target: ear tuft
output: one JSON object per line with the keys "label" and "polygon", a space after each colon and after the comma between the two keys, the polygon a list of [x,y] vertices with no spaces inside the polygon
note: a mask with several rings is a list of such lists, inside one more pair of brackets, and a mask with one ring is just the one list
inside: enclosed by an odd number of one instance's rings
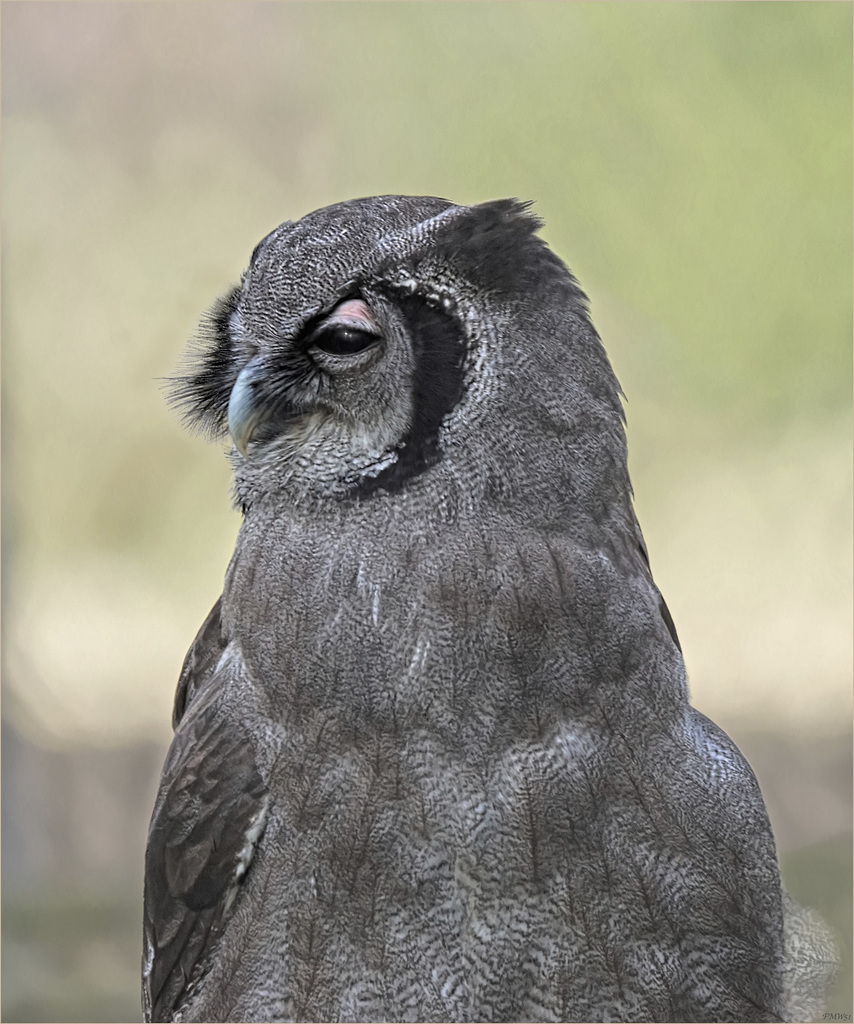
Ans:
{"label": "ear tuft", "polygon": [[[474,284],[488,291],[511,293],[541,294],[542,286],[551,281],[566,286],[568,271],[563,263],[535,233],[543,227],[543,221],[530,211],[533,202],[507,198],[455,209],[445,217],[433,240],[433,254],[438,248],[445,260],[457,267]],[[570,273],[569,279],[583,308],[586,300]]]}
{"label": "ear tuft", "polygon": [[202,318],[196,335],[185,358],[186,372],[167,379],[165,385],[169,404],[180,411],[186,425],[205,433],[212,439],[222,435],[226,432],[228,401],[237,376],[237,368],[234,362],[231,343],[230,320],[236,309],[241,289],[237,286],[224,296],[220,297]]}

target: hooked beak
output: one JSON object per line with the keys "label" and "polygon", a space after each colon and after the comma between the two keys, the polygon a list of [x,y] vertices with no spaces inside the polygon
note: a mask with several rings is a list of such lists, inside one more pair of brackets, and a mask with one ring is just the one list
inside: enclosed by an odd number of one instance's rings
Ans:
{"label": "hooked beak", "polygon": [[269,405],[259,401],[257,390],[262,377],[260,362],[257,358],[247,363],[237,377],[230,396],[227,415],[229,431],[236,447],[243,457],[248,456],[248,446],[258,426],[270,416]]}

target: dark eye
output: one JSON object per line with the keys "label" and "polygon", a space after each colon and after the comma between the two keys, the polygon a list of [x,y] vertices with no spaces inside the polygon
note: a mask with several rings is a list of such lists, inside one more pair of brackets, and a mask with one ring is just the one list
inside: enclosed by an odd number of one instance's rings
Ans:
{"label": "dark eye", "polygon": [[358,353],[371,346],[378,340],[376,335],[350,327],[342,325],[328,328],[318,333],[313,340],[312,345],[327,353],[335,355],[342,355]]}

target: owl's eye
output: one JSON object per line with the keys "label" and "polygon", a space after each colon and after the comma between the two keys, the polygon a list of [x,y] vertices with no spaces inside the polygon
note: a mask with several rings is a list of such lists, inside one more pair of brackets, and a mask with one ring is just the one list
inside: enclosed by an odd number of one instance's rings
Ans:
{"label": "owl's eye", "polygon": [[[381,331],[368,306],[363,299],[347,299],[337,305],[311,332],[308,343],[309,350],[322,359],[323,354],[333,356],[353,356],[376,347],[381,338]],[[338,372],[342,368],[337,364],[326,364],[329,371]]]}
{"label": "owl's eye", "polygon": [[333,355],[344,355],[358,353],[375,344],[378,340],[376,335],[350,326],[340,325],[331,325],[319,332],[312,340],[312,347],[316,348]]}

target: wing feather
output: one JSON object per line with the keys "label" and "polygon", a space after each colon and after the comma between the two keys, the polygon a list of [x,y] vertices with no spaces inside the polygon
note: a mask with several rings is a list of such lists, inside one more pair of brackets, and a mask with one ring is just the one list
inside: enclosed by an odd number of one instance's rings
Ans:
{"label": "wing feather", "polygon": [[176,701],[177,728],[167,759],[150,827],[146,855],[144,907],[143,1005],[145,1021],[170,1021],[205,971],[210,952],[219,937],[264,829],[268,802],[267,790],[257,768],[251,739],[235,720],[223,713],[219,674],[231,671],[219,661],[224,647],[217,603],[198,635],[182,669]]}
{"label": "wing feather", "polygon": [[173,730],[177,728],[188,705],[192,700],[194,695],[214,671],[227,645],[227,640],[222,631],[221,616],[221,598],[218,598],[199,630],[184,660],[177,685],[173,708],[172,723]]}

